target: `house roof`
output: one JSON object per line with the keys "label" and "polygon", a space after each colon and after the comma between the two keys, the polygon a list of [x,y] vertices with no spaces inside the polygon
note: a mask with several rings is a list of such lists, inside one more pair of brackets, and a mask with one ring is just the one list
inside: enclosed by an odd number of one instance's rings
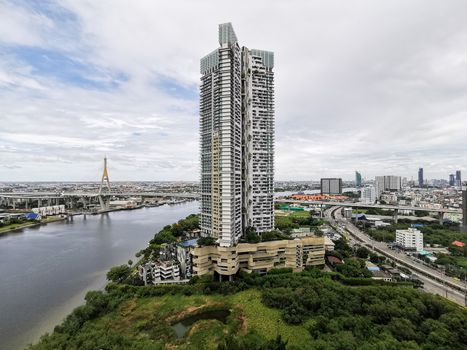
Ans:
{"label": "house roof", "polygon": [[465,245],[465,243],[464,243],[456,240],[451,243],[451,244],[458,247],[464,247]]}
{"label": "house roof", "polygon": [[40,218],[40,215],[35,213],[29,213],[25,214],[26,219],[32,219],[34,220]]}
{"label": "house roof", "polygon": [[326,257],[329,262],[333,264],[342,264],[342,260],[337,257],[333,256],[328,256]]}

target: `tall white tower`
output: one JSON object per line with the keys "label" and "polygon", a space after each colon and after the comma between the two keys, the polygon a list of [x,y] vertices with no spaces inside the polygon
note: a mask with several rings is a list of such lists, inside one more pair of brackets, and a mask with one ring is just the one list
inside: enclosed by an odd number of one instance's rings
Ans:
{"label": "tall white tower", "polygon": [[272,70],[274,62],[273,52],[240,48],[231,23],[219,24],[219,48],[201,59],[200,116],[201,182],[201,227],[203,235],[217,238],[221,246],[231,246],[236,244],[242,235],[246,227],[253,227],[260,233],[274,228],[273,201],[274,111],[274,76]]}

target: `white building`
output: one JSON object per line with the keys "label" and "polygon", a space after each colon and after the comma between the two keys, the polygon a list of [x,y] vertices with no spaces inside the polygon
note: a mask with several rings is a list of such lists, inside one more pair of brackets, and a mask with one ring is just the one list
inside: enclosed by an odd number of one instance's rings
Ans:
{"label": "white building", "polygon": [[43,217],[54,215],[65,214],[66,212],[65,205],[57,205],[53,206],[33,208],[32,211],[33,212],[42,216]]}
{"label": "white building", "polygon": [[150,262],[146,264],[139,266],[139,270],[138,270],[140,278],[142,279],[145,285],[150,284],[157,284],[162,282],[175,281],[180,281],[180,266],[176,262],[172,261],[158,261],[156,262]]}
{"label": "white building", "polygon": [[201,59],[200,117],[201,177],[201,206],[200,224],[203,236],[211,236],[217,238],[221,246],[228,247],[236,244],[243,233],[246,227],[254,227],[257,232],[271,231],[274,227],[273,202],[274,108],[274,57],[272,52],[251,49],[239,46],[236,35],[230,22],[219,25],[219,41],[220,47]]}
{"label": "white building", "polygon": [[402,187],[402,183],[401,178],[400,176],[395,176],[391,175],[387,176],[375,176],[376,195],[378,199],[382,192],[387,191],[400,191]]}
{"label": "white building", "polygon": [[423,249],[423,233],[416,229],[412,228],[408,228],[407,230],[396,230],[396,244],[400,246],[405,249],[411,250],[422,251]]}
{"label": "white building", "polygon": [[360,200],[362,203],[369,204],[374,204],[376,201],[376,190],[374,186],[368,186],[361,189],[361,195]]}
{"label": "white building", "polygon": [[345,218],[350,220],[352,217],[353,212],[352,208],[345,208],[343,209],[344,215]]}

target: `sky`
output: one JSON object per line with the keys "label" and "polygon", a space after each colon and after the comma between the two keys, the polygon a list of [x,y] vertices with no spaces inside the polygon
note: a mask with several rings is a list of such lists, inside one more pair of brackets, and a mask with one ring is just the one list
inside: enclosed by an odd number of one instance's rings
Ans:
{"label": "sky", "polygon": [[426,178],[446,178],[457,169],[467,169],[467,2],[463,0],[438,1],[430,0],[351,0],[347,1],[209,0],[165,1],[143,0],[0,0],[0,181],[99,181],[104,155],[108,157],[110,181],[199,180],[198,90],[200,58],[218,47],[218,23],[232,22],[240,44],[252,48],[275,51],[276,130],[275,179],[280,180],[314,180],[330,176],[352,180],[356,169],[366,178],[392,174],[416,179],[418,168],[423,166]]}

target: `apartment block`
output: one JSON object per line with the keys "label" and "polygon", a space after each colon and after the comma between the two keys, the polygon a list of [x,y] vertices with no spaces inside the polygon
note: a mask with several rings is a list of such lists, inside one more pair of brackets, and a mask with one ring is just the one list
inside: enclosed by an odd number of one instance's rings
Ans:
{"label": "apartment block", "polygon": [[321,181],[321,195],[338,195],[342,194],[342,179],[340,178],[322,178]]}
{"label": "apartment block", "polygon": [[410,250],[423,251],[423,233],[417,229],[411,228],[406,229],[408,230],[396,230],[396,244],[405,249]]}
{"label": "apartment block", "polygon": [[376,201],[376,190],[374,186],[367,186],[361,189],[361,195],[360,200],[362,203],[369,204],[374,204]]}
{"label": "apartment block", "polygon": [[231,23],[219,24],[219,47],[201,59],[200,116],[201,191],[200,223],[202,235],[215,237],[220,246],[233,247],[239,240],[247,227],[253,227],[259,233],[274,229],[273,200],[274,193],[273,182],[274,140],[274,56],[272,52],[240,47]]}
{"label": "apartment block", "polygon": [[388,176],[376,176],[375,181],[376,195],[378,199],[383,191],[400,191],[402,187],[402,183],[401,178],[400,176],[386,175]]}

